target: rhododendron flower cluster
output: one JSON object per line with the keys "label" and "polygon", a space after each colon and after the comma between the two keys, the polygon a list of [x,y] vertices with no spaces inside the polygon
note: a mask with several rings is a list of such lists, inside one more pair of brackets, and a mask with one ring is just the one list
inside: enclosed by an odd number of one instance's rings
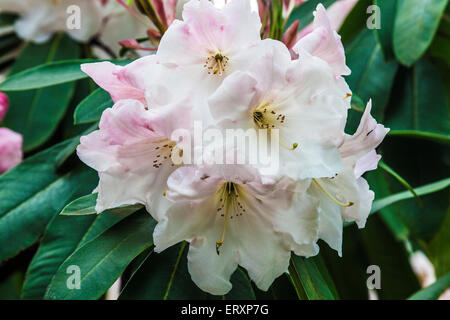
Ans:
{"label": "rhododendron flower cluster", "polygon": [[[188,267],[193,281],[203,290],[213,294],[226,294],[231,288],[230,277],[239,265],[245,268],[251,278],[260,289],[267,290],[275,278],[287,271],[291,253],[307,257],[316,255],[319,249],[317,242],[321,238],[341,254],[343,221],[355,221],[359,227],[364,227],[374,196],[363,176],[366,171],[375,169],[380,158],[375,151],[388,131],[370,116],[371,101],[367,105],[357,131],[351,136],[344,132],[350,102],[351,90],[342,76],[350,73],[340,38],[332,27],[323,5],[317,6],[312,31],[294,45],[294,58],[287,46],[280,41],[261,38],[261,20],[257,12],[253,12],[248,1],[231,0],[220,10],[206,0],[192,0],[185,4],[181,20],[174,20],[163,36],[156,54],[139,59],[123,67],[107,62],[86,64],[81,67],[96,83],[110,93],[115,105],[103,113],[98,130],[82,138],[78,150],[79,158],[99,173],[98,198],[96,208],[97,213],[122,205],[143,204],[158,223],[154,231],[155,251],[159,252],[181,241],[189,241]],[[249,163],[222,163],[212,156],[216,150],[226,150],[234,155],[247,154],[247,150],[205,139],[199,142],[188,138],[194,135],[196,121],[206,129],[214,128],[221,132],[233,129],[277,134],[279,165],[276,171],[267,174],[261,165]],[[184,159],[189,150],[202,150],[202,162],[175,162],[175,158]]]}

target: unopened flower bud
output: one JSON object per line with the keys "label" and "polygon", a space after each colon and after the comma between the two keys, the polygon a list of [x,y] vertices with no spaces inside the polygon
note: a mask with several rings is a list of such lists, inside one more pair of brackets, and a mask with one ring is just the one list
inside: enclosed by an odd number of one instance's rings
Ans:
{"label": "unopened flower bud", "polygon": [[3,173],[20,163],[22,160],[22,136],[19,134],[7,128],[0,128],[0,173]]}
{"label": "unopened flower bud", "polygon": [[9,100],[5,93],[0,92],[0,122],[3,120],[8,110],[9,106]]}

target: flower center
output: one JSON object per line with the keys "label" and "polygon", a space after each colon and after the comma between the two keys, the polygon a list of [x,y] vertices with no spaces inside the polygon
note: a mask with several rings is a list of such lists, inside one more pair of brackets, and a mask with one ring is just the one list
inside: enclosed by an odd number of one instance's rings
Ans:
{"label": "flower center", "polygon": [[[265,104],[255,108],[252,113],[253,121],[255,125],[258,129],[265,129],[269,130],[277,128],[278,129],[284,125],[287,117],[286,114],[279,113],[274,108],[267,104]],[[298,143],[293,143],[291,147],[283,143],[279,138],[279,143],[285,148],[289,150],[294,150],[298,147]]]}
{"label": "flower center", "polygon": [[229,59],[227,56],[220,54],[222,53],[218,53],[216,54],[208,57],[205,62],[204,66],[207,70],[209,75],[210,74],[217,75],[221,76],[225,71],[225,69],[228,64]]}
{"label": "flower center", "polygon": [[161,166],[169,161],[171,162],[171,166],[175,166],[172,160],[172,155],[179,157],[180,160],[183,155],[183,151],[175,142],[168,139],[164,139],[155,146],[154,150],[154,154],[152,162],[153,163],[153,167],[159,169]]}
{"label": "flower center", "polygon": [[241,199],[243,194],[243,189],[238,184],[231,182],[224,182],[221,186],[217,191],[216,195],[217,201],[217,212],[220,213],[221,217],[224,217],[224,222],[222,234],[220,240],[216,242],[216,251],[219,256],[220,253],[220,248],[224,243],[228,219],[233,219],[233,217],[237,217],[242,216],[242,214],[246,212]]}

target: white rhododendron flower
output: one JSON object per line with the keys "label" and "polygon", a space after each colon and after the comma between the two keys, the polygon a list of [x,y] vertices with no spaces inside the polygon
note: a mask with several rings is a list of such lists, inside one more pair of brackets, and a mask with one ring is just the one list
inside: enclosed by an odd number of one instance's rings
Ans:
{"label": "white rhododendron flower", "polygon": [[[389,131],[370,117],[371,101],[367,106],[357,130],[352,136],[344,132],[352,92],[342,76],[349,74],[341,40],[331,25],[323,6],[317,6],[313,30],[295,45],[296,56],[292,58],[290,51],[281,41],[260,38],[260,20],[247,1],[232,0],[219,9],[206,0],[191,0],[184,6],[183,20],[174,20],[162,38],[157,54],[136,60],[126,66],[117,66],[109,62],[85,64],[81,67],[99,86],[109,92],[115,104],[103,113],[98,130],[82,138],[77,151],[80,159],[99,172],[97,213],[123,205],[143,204],[158,223],[154,231],[155,251],[159,252],[182,241],[189,241],[188,266],[193,281],[202,289],[212,294],[226,294],[231,288],[230,277],[239,265],[246,269],[250,277],[260,289],[267,290],[273,281],[287,270],[291,253],[307,257],[318,254],[318,240],[323,239],[341,255],[343,221],[354,221],[362,228],[372,207],[373,193],[362,176],[366,171],[375,169],[380,158],[375,149]],[[258,163],[229,163],[224,161],[224,151],[234,159],[250,152],[226,141],[197,139],[197,122],[202,123],[201,134],[212,129],[219,133],[234,129],[244,132],[249,130],[271,136],[275,133],[276,140],[265,139],[265,147],[279,146],[279,167],[268,175]],[[188,157],[200,150],[200,159]]]}
{"label": "white rhododendron flower", "polygon": [[[96,209],[99,212],[125,204],[148,204],[149,211],[154,211],[150,205],[154,205],[161,200],[163,193],[166,188],[166,181],[171,172],[176,168],[172,160],[172,153],[180,151],[176,141],[171,140],[172,132],[181,128],[190,128],[190,122],[189,112],[191,108],[188,101],[179,101],[172,104],[157,108],[148,108],[138,100],[127,99],[118,101],[113,108],[107,110],[103,113],[98,130],[86,136],[81,138],[77,151],[80,159],[99,172],[100,181],[97,190],[99,194]],[[184,117],[172,117],[175,112],[181,112]]]}
{"label": "white rhododendron flower", "polygon": [[[15,29],[17,33],[21,38],[38,43],[42,43],[50,39],[53,34],[61,31],[65,32],[74,39],[81,42],[86,42],[101,29],[102,18],[101,1],[95,0],[88,1],[82,0],[0,0],[0,10],[4,12],[18,14],[19,18],[15,23]],[[75,6],[80,9],[80,27],[71,29],[67,28],[68,12],[68,8]]]}
{"label": "white rhododendron flower", "polygon": [[202,95],[200,99],[204,101],[204,96],[213,92],[220,84],[226,76],[237,70],[247,69],[255,56],[261,53],[260,45],[262,41],[260,35],[261,22],[257,13],[252,11],[249,1],[231,1],[221,9],[217,8],[210,1],[204,0],[186,2],[182,15],[183,20],[175,20],[169,28],[162,39],[156,55],[160,63],[169,66],[176,66],[185,70],[189,73],[190,81],[194,94]]}
{"label": "white rhododendron flower", "polygon": [[280,157],[282,173],[293,178],[330,177],[341,169],[341,161],[338,149],[344,138],[343,128],[350,103],[346,96],[349,91],[348,86],[342,86],[341,80],[334,77],[332,70],[327,63],[304,52],[298,60],[292,61],[288,49],[279,41],[266,40],[266,47],[270,47],[266,54],[255,62],[247,72],[237,71],[225,79],[222,85],[209,99],[211,113],[218,125],[233,128],[279,130],[281,150]]}

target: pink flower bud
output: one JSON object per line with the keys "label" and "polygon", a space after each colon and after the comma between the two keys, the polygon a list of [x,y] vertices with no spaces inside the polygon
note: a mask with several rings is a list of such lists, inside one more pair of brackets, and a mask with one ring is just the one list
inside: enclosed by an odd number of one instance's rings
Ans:
{"label": "pink flower bud", "polygon": [[3,173],[20,163],[22,160],[22,136],[19,134],[7,128],[0,128],[0,173]]}
{"label": "pink flower bud", "polygon": [[0,92],[0,122],[3,120],[8,110],[9,106],[9,100],[5,93]]}
{"label": "pink flower bud", "polygon": [[139,44],[137,40],[133,39],[125,39],[127,40],[120,41],[119,44],[123,47],[128,49],[132,49],[150,51],[156,51],[156,48],[143,47],[143,46]]}
{"label": "pink flower bud", "polygon": [[285,32],[283,36],[283,43],[290,49],[295,45],[297,36],[298,30],[300,24],[300,20],[295,20],[288,28]]}

